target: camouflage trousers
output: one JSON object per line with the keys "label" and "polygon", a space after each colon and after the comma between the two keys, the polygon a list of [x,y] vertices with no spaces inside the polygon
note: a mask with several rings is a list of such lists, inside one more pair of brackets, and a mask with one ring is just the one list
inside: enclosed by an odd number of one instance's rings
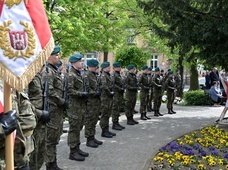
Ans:
{"label": "camouflage trousers", "polygon": [[118,122],[119,120],[121,110],[122,106],[123,98],[123,93],[117,92],[116,92],[113,98],[112,113],[112,122]]}
{"label": "camouflage trousers", "polygon": [[96,130],[95,131],[96,127],[96,126],[100,112],[100,98],[98,97],[90,97],[92,98],[88,98],[87,105],[87,111],[85,115],[85,137],[87,138],[93,136],[95,136]]}
{"label": "camouflage trousers", "polygon": [[162,100],[162,92],[160,93],[154,93],[153,97],[154,101],[154,110],[155,110],[159,111],[160,109],[161,104]]}
{"label": "camouflage trousers", "polygon": [[42,166],[44,162],[45,152],[45,126],[43,122],[38,122],[38,123],[35,129],[34,130],[33,135],[35,142],[35,148],[33,152],[31,153],[30,160],[30,169],[33,170],[37,170],[41,169]]}
{"label": "camouflage trousers", "polygon": [[140,93],[140,113],[142,113],[146,112],[147,108],[146,109],[147,106],[147,102],[148,104],[147,99],[147,97],[149,92],[147,91],[141,90]]}
{"label": "camouflage trousers", "polygon": [[174,101],[175,95],[174,91],[167,91],[167,109],[172,109],[173,107],[173,103]]}
{"label": "camouflage trousers", "polygon": [[102,129],[108,127],[109,127],[109,119],[111,115],[112,108],[113,98],[109,96],[101,96],[101,113],[100,126]]}
{"label": "camouflage trousers", "polygon": [[46,152],[45,161],[46,163],[53,162],[56,160],[57,150],[56,146],[59,144],[59,141],[62,134],[63,126],[63,111],[61,108],[57,107],[50,107],[49,111],[50,117],[50,122],[46,124],[46,130],[45,135],[46,140],[45,147]]}
{"label": "camouflage trousers", "polygon": [[125,110],[126,108],[125,113],[126,117],[130,117],[133,116],[134,110],[136,104],[137,96],[137,92],[135,91],[131,91],[127,90],[126,93],[126,101]]}
{"label": "camouflage trousers", "polygon": [[153,103],[152,105],[153,99],[153,91],[148,93],[150,94],[147,96],[147,105],[150,107],[152,107]]}
{"label": "camouflage trousers", "polygon": [[68,141],[68,146],[71,148],[73,148],[80,144],[80,132],[82,129],[84,125],[84,121],[86,110],[86,101],[82,99],[80,100],[73,100],[75,101],[70,100],[69,105],[68,114],[69,124]]}

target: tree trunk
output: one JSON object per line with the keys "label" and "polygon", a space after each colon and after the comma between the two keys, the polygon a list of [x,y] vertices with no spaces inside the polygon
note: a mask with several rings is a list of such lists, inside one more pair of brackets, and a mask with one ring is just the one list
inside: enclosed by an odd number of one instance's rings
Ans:
{"label": "tree trunk", "polygon": [[190,89],[188,90],[192,91],[200,89],[199,88],[198,76],[197,65],[196,66],[195,62],[193,62],[190,67]]}
{"label": "tree trunk", "polygon": [[104,52],[104,62],[107,62],[108,60],[108,52]]}
{"label": "tree trunk", "polygon": [[184,79],[183,81],[184,75],[183,77],[184,73],[183,58],[183,56],[180,56],[178,60],[179,69],[181,77],[181,84],[180,89],[181,87],[180,92],[179,96],[180,94],[180,96],[178,97],[183,98],[183,87],[184,81],[183,83]]}

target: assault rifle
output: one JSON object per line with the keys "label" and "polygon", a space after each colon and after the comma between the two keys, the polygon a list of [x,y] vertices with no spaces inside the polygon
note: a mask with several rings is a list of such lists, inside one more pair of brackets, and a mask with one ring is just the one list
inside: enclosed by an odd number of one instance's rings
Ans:
{"label": "assault rifle", "polygon": [[49,106],[48,97],[49,86],[48,81],[48,71],[49,73],[48,68],[48,64],[46,61],[45,66],[45,74],[44,83],[43,98],[43,109],[44,111],[48,111]]}
{"label": "assault rifle", "polygon": [[69,69],[69,65],[66,69],[66,73],[64,77],[63,93],[62,97],[64,100],[64,101],[68,103],[68,81]]}
{"label": "assault rifle", "polygon": [[83,88],[83,93],[84,93],[86,97],[86,102],[88,97],[87,85],[86,87],[87,81],[87,76],[85,76],[82,78]]}

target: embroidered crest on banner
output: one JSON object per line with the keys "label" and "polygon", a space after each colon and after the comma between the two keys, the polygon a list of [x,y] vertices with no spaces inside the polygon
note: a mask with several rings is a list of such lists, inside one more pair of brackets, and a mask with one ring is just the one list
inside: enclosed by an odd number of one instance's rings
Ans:
{"label": "embroidered crest on banner", "polygon": [[5,0],[5,4],[10,8],[14,5],[19,5],[20,4],[22,0]]}
{"label": "embroidered crest on banner", "polygon": [[0,47],[4,52],[4,56],[10,58],[8,59],[12,59],[16,60],[18,58],[22,58],[26,60],[26,58],[29,58],[34,55],[36,46],[36,39],[33,37],[35,37],[34,28],[31,26],[29,26],[29,23],[24,21],[20,21],[20,24],[24,26],[24,31],[10,30],[10,27],[9,27],[12,23],[12,21],[10,20],[2,22],[4,23],[2,24],[4,25],[0,24]]}

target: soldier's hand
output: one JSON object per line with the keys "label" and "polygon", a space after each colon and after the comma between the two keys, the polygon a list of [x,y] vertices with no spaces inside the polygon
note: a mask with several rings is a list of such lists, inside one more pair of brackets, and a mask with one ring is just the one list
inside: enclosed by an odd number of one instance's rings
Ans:
{"label": "soldier's hand", "polygon": [[88,98],[88,92],[82,92],[81,94],[83,98]]}
{"label": "soldier's hand", "polygon": [[112,91],[110,93],[111,98],[112,97],[113,97],[115,93]]}
{"label": "soldier's hand", "polygon": [[50,120],[49,112],[44,110],[43,109],[41,119],[44,123],[48,123]]}
{"label": "soldier's hand", "polygon": [[17,114],[16,110],[12,110],[10,111],[6,112],[8,113],[2,114],[0,116],[0,122],[6,136],[13,132],[17,127]]}

